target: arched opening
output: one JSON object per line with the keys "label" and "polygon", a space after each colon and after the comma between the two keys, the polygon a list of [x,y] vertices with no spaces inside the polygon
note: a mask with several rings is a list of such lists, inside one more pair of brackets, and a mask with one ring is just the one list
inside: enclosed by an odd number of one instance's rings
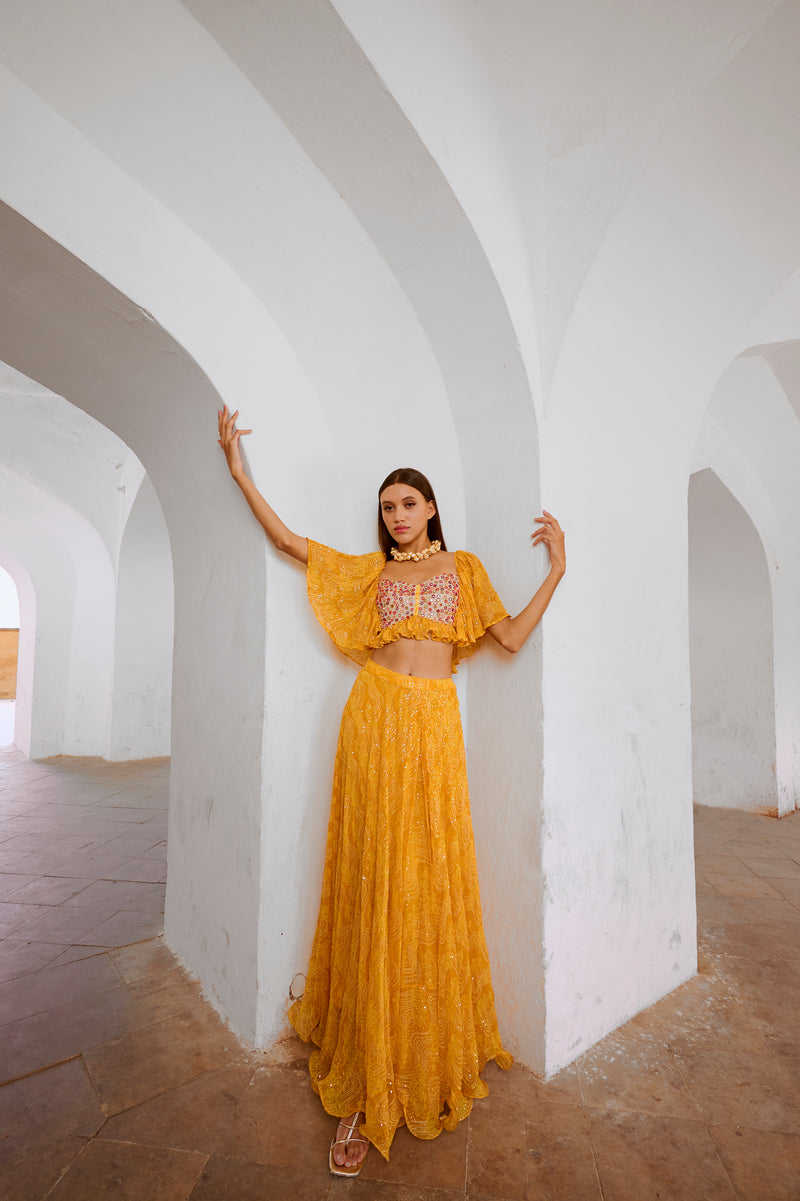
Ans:
{"label": "arched opening", "polygon": [[17,672],[19,641],[19,600],[13,579],[4,569],[0,567],[0,748],[10,745],[14,737],[14,717],[17,681]]}
{"label": "arched opening", "polygon": [[692,718],[692,750],[694,801],[701,804],[739,808],[755,812],[777,813],[777,791],[775,771],[775,709],[772,606],[769,573],[762,543],[748,514],[710,468],[692,474],[689,487],[689,612]]}

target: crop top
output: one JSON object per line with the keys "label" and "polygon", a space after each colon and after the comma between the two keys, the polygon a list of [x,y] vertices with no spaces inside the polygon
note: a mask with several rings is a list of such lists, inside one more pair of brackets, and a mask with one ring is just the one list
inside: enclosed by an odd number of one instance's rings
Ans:
{"label": "crop top", "polygon": [[467,552],[455,551],[456,573],[442,573],[416,585],[403,581],[380,579],[387,560],[380,551],[358,556],[344,554],[309,539],[307,578],[308,597],[316,616],[341,651],[362,666],[376,649],[402,637],[451,643],[454,647],[453,666],[475,650],[488,628],[508,616],[478,558]]}

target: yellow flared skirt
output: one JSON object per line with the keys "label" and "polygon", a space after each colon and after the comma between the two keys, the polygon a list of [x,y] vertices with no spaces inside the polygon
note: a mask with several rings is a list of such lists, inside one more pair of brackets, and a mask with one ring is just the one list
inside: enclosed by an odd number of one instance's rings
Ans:
{"label": "yellow flared skirt", "polygon": [[305,990],[288,1015],[301,1038],[316,1044],[309,1063],[312,1083],[329,1115],[342,1117],[361,1109],[366,1114],[361,1130],[387,1159],[395,1129],[404,1121],[413,1135],[430,1140],[468,1115],[474,1099],[488,1092],[478,1073],[493,1057],[504,1069],[512,1063],[500,1040],[481,913],[458,698],[453,681],[410,678],[369,662],[358,675],[343,713],[336,759],[320,909]]}

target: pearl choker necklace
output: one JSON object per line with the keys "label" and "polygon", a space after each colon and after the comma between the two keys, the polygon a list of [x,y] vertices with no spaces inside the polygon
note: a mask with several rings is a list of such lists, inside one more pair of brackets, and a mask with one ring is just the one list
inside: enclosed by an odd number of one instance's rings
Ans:
{"label": "pearl choker necklace", "polygon": [[441,542],[437,540],[429,545],[426,549],[418,552],[402,552],[396,547],[391,547],[390,552],[394,560],[400,562],[411,561],[421,561],[431,557],[436,554],[441,550]]}

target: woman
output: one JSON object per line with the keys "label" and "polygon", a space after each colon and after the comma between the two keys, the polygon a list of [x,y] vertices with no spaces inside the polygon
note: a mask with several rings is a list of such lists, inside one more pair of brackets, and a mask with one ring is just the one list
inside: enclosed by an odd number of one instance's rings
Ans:
{"label": "woman", "polygon": [[473,1099],[488,1092],[479,1074],[489,1058],[511,1067],[499,1036],[480,907],[461,726],[452,671],[488,631],[507,651],[518,651],[540,620],[565,570],[564,532],[546,510],[531,540],[548,546],[551,572],[524,610],[512,619],[503,607],[477,557],[463,552],[447,553],[433,492],[426,478],[411,468],[394,471],[379,488],[378,529],[381,551],[361,556],[344,555],[290,532],[244,472],[238,446],[242,434],[226,407],[218,414],[220,442],[232,476],[275,547],[307,565],[309,598],[317,616],[339,648],[362,666],[343,713],[336,759],[320,909],[305,991],[288,1016],[303,1039],[317,1044],[309,1063],[313,1084],[327,1112],[342,1119],[328,1154],[331,1173],[357,1176],[371,1141],[387,1159],[395,1128],[404,1122],[416,1137],[433,1138],[469,1114]]}

